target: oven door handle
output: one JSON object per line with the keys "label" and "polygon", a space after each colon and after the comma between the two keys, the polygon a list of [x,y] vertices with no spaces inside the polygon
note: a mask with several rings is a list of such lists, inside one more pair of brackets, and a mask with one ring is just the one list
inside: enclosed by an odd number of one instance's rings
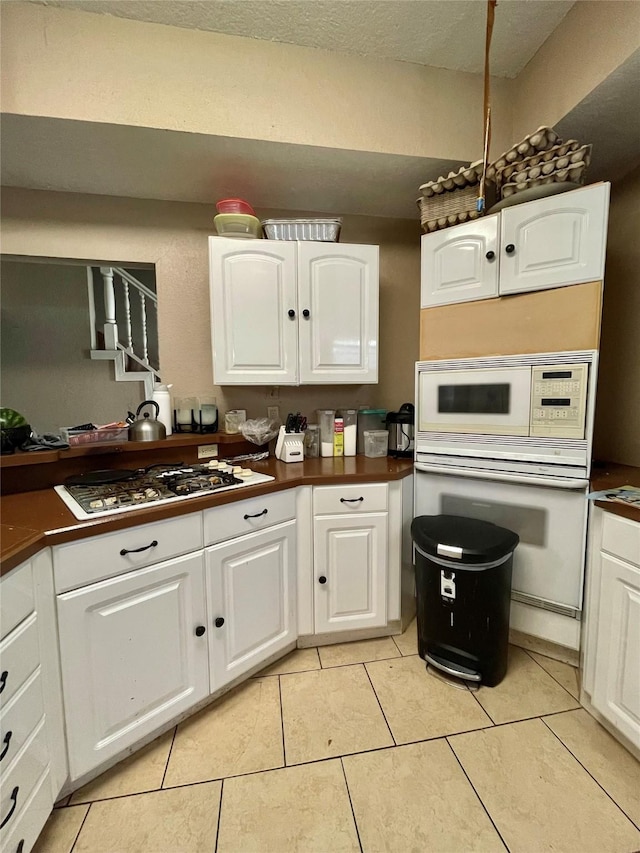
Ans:
{"label": "oven door handle", "polygon": [[479,469],[461,468],[415,463],[415,469],[419,472],[469,477],[478,479],[500,481],[510,483],[529,485],[538,485],[546,487],[569,489],[584,489],[589,483],[587,479],[560,477],[542,476],[505,472],[488,471]]}

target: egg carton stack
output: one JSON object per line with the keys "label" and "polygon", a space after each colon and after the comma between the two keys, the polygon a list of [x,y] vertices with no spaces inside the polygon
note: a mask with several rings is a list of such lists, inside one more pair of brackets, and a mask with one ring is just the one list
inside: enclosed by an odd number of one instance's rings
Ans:
{"label": "egg carton stack", "polygon": [[419,187],[421,195],[417,202],[420,212],[421,224],[423,232],[432,232],[446,227],[478,218],[481,214],[477,209],[477,201],[479,194],[479,186],[484,163],[480,160],[433,181],[429,181]]}
{"label": "egg carton stack", "polygon": [[547,184],[570,182],[576,184],[585,184],[586,171],[591,159],[591,145],[582,145],[576,140],[562,141],[554,130],[548,127],[542,127],[513,147],[487,168],[487,178],[495,181],[500,199],[505,199],[516,193],[529,188]]}

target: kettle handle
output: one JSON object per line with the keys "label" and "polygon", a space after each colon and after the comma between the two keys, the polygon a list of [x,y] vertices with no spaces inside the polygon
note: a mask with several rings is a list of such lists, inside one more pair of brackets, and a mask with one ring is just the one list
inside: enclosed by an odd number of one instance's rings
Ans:
{"label": "kettle handle", "polygon": [[143,407],[147,405],[151,405],[155,407],[155,419],[157,420],[159,416],[160,408],[157,402],[153,400],[146,400],[141,403],[138,407],[136,411],[136,419],[137,419]]}

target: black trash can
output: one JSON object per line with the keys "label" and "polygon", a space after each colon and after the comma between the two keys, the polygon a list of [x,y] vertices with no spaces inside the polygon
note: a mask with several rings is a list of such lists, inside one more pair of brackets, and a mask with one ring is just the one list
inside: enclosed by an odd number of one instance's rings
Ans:
{"label": "black trash can", "polygon": [[470,518],[446,515],[416,517],[410,529],[415,546],[418,646],[420,655],[428,664],[457,677],[488,686],[496,686],[506,674],[513,553],[520,539],[516,533],[488,522]]}

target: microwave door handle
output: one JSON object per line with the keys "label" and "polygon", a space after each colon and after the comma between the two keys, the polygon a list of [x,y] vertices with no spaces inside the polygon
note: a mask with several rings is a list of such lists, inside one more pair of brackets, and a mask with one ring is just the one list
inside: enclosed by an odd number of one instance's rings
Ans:
{"label": "microwave door handle", "polygon": [[450,467],[415,463],[415,469],[420,472],[461,476],[486,480],[492,480],[525,485],[536,485],[566,489],[583,489],[589,484],[589,480],[578,478],[547,477],[543,476],[487,471],[478,469]]}

